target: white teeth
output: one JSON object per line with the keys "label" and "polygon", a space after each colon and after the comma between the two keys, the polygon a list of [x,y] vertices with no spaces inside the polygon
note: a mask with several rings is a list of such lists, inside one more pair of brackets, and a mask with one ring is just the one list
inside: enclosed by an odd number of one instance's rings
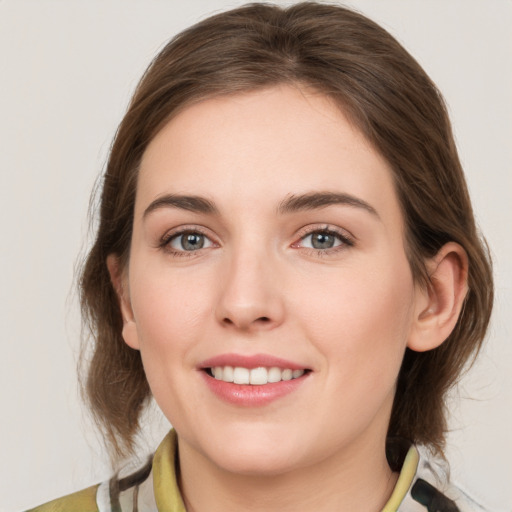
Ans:
{"label": "white teeth", "polygon": [[238,384],[264,385],[268,383],[274,383],[282,381],[287,381],[301,377],[306,372],[303,370],[299,370],[283,369],[276,367],[267,368],[261,367],[250,369],[242,367],[234,367],[228,366],[222,367],[218,366],[210,369],[215,379]]}
{"label": "white teeth", "polygon": [[281,379],[281,369],[277,367],[273,367],[268,370],[268,382],[271,383],[279,382]]}
{"label": "white teeth", "polygon": [[240,367],[235,367],[233,376],[234,376],[233,382],[237,384],[249,384],[250,378],[250,373],[249,369],[244,368]]}
{"label": "white teeth", "polygon": [[233,382],[234,380],[234,371],[233,367],[229,366],[227,366],[223,368],[223,372],[222,379],[223,380],[226,382]]}
{"label": "white teeth", "polygon": [[267,383],[268,381],[268,372],[266,368],[260,367],[262,368],[258,368],[252,369],[250,371],[250,384],[255,385],[263,385]]}
{"label": "white teeth", "polygon": [[291,380],[293,375],[293,371],[290,369],[286,369],[282,371],[282,380],[285,381]]}

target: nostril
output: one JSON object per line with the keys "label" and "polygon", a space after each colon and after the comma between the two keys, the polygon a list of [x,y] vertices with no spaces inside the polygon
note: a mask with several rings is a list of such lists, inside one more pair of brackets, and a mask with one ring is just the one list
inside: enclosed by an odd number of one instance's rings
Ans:
{"label": "nostril", "polygon": [[[271,321],[269,317],[259,317],[255,319],[255,322],[258,322],[267,323]],[[223,323],[231,325],[235,323],[231,319],[227,317],[223,319]]]}

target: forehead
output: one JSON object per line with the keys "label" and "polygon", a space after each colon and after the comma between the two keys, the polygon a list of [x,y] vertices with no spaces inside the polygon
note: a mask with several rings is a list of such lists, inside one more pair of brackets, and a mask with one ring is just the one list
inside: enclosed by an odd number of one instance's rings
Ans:
{"label": "forehead", "polygon": [[221,203],[247,205],[254,201],[260,203],[281,201],[286,195],[307,193],[311,191],[327,190],[355,195],[381,209],[389,202],[395,215],[399,209],[389,165],[330,99],[314,90],[288,86],[281,86],[257,91],[208,99],[184,109],[163,128],[147,147],[141,163],[138,186],[136,210],[142,208],[162,194],[171,193],[201,195]]}

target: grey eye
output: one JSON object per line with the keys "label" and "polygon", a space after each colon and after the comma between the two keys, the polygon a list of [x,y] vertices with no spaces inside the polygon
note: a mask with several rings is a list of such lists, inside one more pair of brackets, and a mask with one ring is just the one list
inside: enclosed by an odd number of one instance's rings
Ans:
{"label": "grey eye", "polygon": [[172,238],[170,245],[174,250],[181,251],[195,251],[207,247],[211,246],[211,241],[204,235],[200,233],[196,232],[188,232],[179,234]]}
{"label": "grey eye", "polygon": [[334,247],[337,240],[336,236],[332,234],[324,232],[318,232],[310,234],[311,240],[311,247],[318,249],[328,249]]}
{"label": "grey eye", "polygon": [[326,231],[317,231],[309,234],[305,236],[302,240],[302,244],[304,247],[322,250],[323,249],[329,249],[341,245],[343,242],[340,236],[334,233]]}

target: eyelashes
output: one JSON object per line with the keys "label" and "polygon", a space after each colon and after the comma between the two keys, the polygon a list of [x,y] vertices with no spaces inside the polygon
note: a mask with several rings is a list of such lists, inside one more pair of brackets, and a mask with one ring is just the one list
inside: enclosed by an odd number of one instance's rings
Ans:
{"label": "eyelashes", "polygon": [[173,250],[190,252],[195,251],[206,248],[212,247],[213,245],[212,241],[205,235],[198,232],[189,231],[173,236],[168,243]]}
{"label": "eyelashes", "polygon": [[322,256],[330,254],[334,254],[340,251],[354,246],[354,238],[347,233],[333,227],[327,226],[320,228],[313,228],[309,227],[300,233],[300,237],[298,241],[291,244],[291,247],[305,249],[318,256]]}
{"label": "eyelashes", "polygon": [[[353,237],[339,228],[327,225],[322,227],[315,226],[303,228],[299,233],[298,238],[290,247],[302,250],[313,256],[324,256],[334,254],[354,246],[355,242]],[[174,257],[193,257],[203,253],[208,250],[220,247],[219,243],[214,240],[212,235],[206,233],[199,226],[185,226],[165,234],[161,239],[158,247]]]}
{"label": "eyelashes", "polygon": [[194,256],[201,251],[216,247],[220,245],[212,241],[212,237],[208,235],[196,226],[190,227],[185,226],[165,234],[160,241],[159,248],[173,256],[178,257],[189,257]]}

